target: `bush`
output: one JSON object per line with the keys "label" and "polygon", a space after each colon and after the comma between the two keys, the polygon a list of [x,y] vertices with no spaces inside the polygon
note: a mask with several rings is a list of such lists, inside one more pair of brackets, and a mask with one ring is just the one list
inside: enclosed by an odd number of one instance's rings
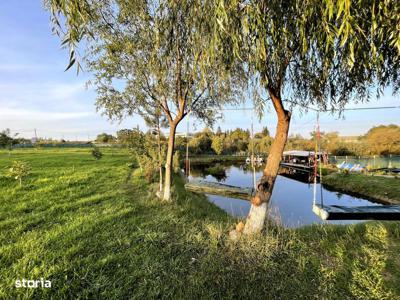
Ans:
{"label": "bush", "polygon": [[155,182],[158,174],[158,167],[156,163],[149,157],[145,155],[141,155],[138,159],[140,159],[142,167],[142,170],[144,177],[148,183],[152,183]]}
{"label": "bush", "polygon": [[179,172],[180,168],[180,160],[181,156],[179,151],[176,151],[173,157],[173,170],[175,173]]}
{"label": "bush", "polygon": [[20,161],[14,161],[11,167],[9,167],[8,172],[8,177],[11,177],[15,179],[15,180],[19,180],[19,185],[22,186],[22,178],[28,176],[30,172],[31,168],[28,164]]}
{"label": "bush", "polygon": [[91,152],[92,156],[97,160],[101,159],[103,155],[99,148],[98,147],[94,147]]}

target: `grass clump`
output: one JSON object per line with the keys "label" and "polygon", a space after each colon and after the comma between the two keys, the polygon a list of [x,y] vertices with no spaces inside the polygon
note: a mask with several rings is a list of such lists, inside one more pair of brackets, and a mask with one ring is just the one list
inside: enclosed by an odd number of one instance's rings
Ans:
{"label": "grass clump", "polygon": [[98,147],[93,147],[93,149],[91,151],[92,156],[97,160],[101,159],[103,155],[103,154]]}

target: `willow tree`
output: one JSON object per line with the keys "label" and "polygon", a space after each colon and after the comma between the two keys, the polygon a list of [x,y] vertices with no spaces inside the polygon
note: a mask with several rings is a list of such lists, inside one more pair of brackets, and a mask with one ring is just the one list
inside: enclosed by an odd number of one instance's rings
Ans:
{"label": "willow tree", "polygon": [[400,12],[400,1],[363,0],[357,1],[340,0],[336,1],[328,0],[269,0],[229,1],[222,0],[216,1],[214,19],[220,29],[214,40],[220,47],[219,55],[224,55],[227,63],[240,61],[268,99],[256,98],[260,108],[267,102],[272,104],[278,118],[275,136],[262,177],[258,183],[256,195],[252,200],[252,204],[243,232],[247,234],[259,231],[263,228],[268,204],[278,172],[283,151],[287,140],[290,122],[293,109],[303,109],[309,106],[318,107],[324,110],[340,111],[349,101],[368,101],[373,90],[379,96],[383,88],[392,85],[394,93],[399,91]]}
{"label": "willow tree", "polygon": [[210,61],[208,53],[212,28],[208,22],[210,11],[206,9],[202,0],[169,1],[118,0],[47,0],[47,6],[51,13],[55,32],[63,38],[63,45],[70,46],[70,66],[79,62],[76,50],[78,44],[83,45],[85,53],[82,57],[88,68],[95,76],[93,82],[97,90],[97,108],[112,119],[122,119],[133,114],[145,115],[147,107],[155,107],[162,111],[169,124],[168,146],[165,167],[164,200],[170,200],[171,168],[173,159],[175,135],[178,124],[189,112],[196,117],[207,122],[212,122],[215,110],[226,102],[231,100],[230,95],[230,77],[220,75],[224,69],[217,66],[217,62]]}

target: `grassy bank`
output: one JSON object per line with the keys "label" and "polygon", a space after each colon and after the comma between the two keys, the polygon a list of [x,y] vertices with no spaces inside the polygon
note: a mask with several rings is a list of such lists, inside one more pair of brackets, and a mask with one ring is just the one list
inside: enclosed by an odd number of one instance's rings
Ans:
{"label": "grassy bank", "polygon": [[323,178],[324,185],[337,191],[351,194],[357,196],[366,197],[383,203],[400,204],[400,179],[394,178],[389,178],[374,176],[368,176],[360,174],[347,174],[335,173]]}
{"label": "grassy bank", "polygon": [[[248,298],[279,299],[308,298],[343,299],[394,299],[400,297],[400,223],[367,223],[349,226],[313,226],[295,230],[288,230],[269,225],[267,233],[233,244],[227,240],[226,233],[238,222],[209,202],[203,196],[187,193],[179,176],[174,179],[174,203],[168,204],[162,203],[153,196],[152,187],[148,185],[137,170],[130,171],[126,166],[129,161],[125,153],[106,153],[101,161],[95,161],[86,150],[57,153],[46,151],[12,153],[11,161],[6,153],[0,153],[0,171],[14,159],[23,160],[31,164],[33,172],[21,188],[13,179],[0,176],[0,299],[34,298],[38,299],[97,298],[110,299],[195,298]],[[52,289],[14,289],[16,279],[39,279],[43,277],[52,281]]]}
{"label": "grassy bank", "polygon": [[247,156],[224,155],[202,155],[200,156],[196,156],[190,157],[190,161],[191,163],[200,164],[205,164],[223,162],[245,162]]}

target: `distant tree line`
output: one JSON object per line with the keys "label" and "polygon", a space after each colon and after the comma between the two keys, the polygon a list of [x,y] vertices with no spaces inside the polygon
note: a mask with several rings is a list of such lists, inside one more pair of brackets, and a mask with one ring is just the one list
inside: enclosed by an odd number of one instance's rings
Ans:
{"label": "distant tree line", "polygon": [[[264,155],[268,154],[273,140],[266,126],[262,131],[255,133],[252,140],[250,131],[238,128],[231,130],[222,131],[220,127],[214,131],[207,127],[201,131],[189,136],[189,140],[188,145],[189,155],[229,155],[238,154],[247,155],[254,151],[254,154]],[[400,126],[392,124],[373,127],[364,135],[347,137],[345,136],[340,136],[338,132],[321,132],[319,145],[322,150],[336,156],[355,155],[400,155]],[[315,132],[310,132],[311,138],[306,138],[299,134],[294,134],[289,136],[285,150],[299,150],[314,151],[315,147]],[[123,129],[117,132],[116,136],[104,133],[98,135],[95,142],[110,143],[129,144],[135,130],[127,129]],[[187,140],[186,136],[177,136],[175,146],[175,148],[181,155],[186,152]],[[161,133],[161,141],[164,145],[167,140],[165,136]],[[147,133],[154,138],[154,134]]]}
{"label": "distant tree line", "polygon": [[[364,135],[352,138],[339,136],[339,132],[322,132],[320,136],[320,148],[325,151],[333,155],[341,156],[350,155],[387,155],[391,154],[400,155],[400,126],[391,124],[393,125],[382,125],[373,127]],[[311,132],[311,139],[307,139],[298,134],[289,136],[288,141],[286,146],[286,150],[304,150],[313,151],[315,148],[315,133]]]}
{"label": "distant tree line", "polygon": [[[266,126],[262,131],[255,134],[252,140],[250,130],[245,130],[238,128],[232,130],[222,131],[219,126],[215,132],[207,127],[201,131],[187,137],[183,136],[177,136],[175,144],[175,150],[182,154],[186,152],[187,142],[190,155],[217,155],[248,154],[253,151],[256,154],[267,154],[272,143],[272,139]],[[136,129],[124,129],[118,131],[115,136],[104,133],[97,135],[96,142],[107,143],[116,143],[128,145],[132,144],[133,140],[138,138]],[[164,146],[167,141],[167,137],[161,133],[161,142]],[[144,134],[154,138],[156,134],[151,131]]]}

